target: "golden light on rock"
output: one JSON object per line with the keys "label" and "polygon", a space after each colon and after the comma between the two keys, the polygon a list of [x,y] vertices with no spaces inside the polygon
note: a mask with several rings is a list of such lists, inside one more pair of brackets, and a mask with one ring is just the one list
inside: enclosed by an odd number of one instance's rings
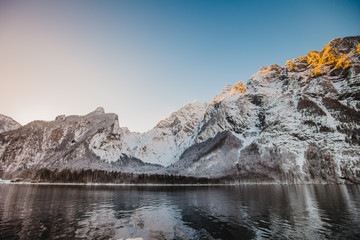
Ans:
{"label": "golden light on rock", "polygon": [[360,42],[357,46],[356,51],[355,49],[354,53],[360,53]]}
{"label": "golden light on rock", "polygon": [[245,93],[246,85],[241,81],[239,81],[239,82],[235,84],[231,92],[231,95],[233,95],[236,93],[234,92],[239,92],[240,90],[241,94],[244,94]]}
{"label": "golden light on rock", "polygon": [[[285,66],[287,66],[290,70],[294,70],[294,63],[299,62],[306,59],[307,67],[306,67],[309,71],[309,76],[316,76],[324,73],[328,71],[333,68],[346,68],[350,66],[351,62],[348,58],[347,54],[341,53],[332,47],[333,45],[337,45],[343,40],[340,38],[333,40],[326,45],[320,52],[314,50],[309,52],[306,56],[302,56],[286,62]],[[354,53],[360,52],[359,43]]]}

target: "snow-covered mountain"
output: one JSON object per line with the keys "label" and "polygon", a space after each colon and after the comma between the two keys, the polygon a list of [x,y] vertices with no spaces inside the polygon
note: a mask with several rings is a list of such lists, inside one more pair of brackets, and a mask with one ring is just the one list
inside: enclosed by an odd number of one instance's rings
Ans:
{"label": "snow-covered mountain", "polygon": [[0,134],[0,169],[5,175],[26,170],[30,171],[42,168],[55,169],[93,169],[153,174],[152,173],[223,179],[242,182],[285,182],[292,183],[343,182],[348,183],[360,181],[360,37],[349,37],[341,39],[334,39],[320,51],[312,51],[306,55],[287,62],[283,67],[276,65],[262,68],[252,76],[247,85],[241,82],[234,85],[227,85],[209,104],[201,103],[190,103],[160,122],[151,130],[145,133],[134,133],[119,125],[117,115],[113,114],[105,114],[101,108],[85,116],[60,116],[53,122],[36,121],[12,131]]}
{"label": "snow-covered mountain", "polygon": [[[103,158],[99,157],[97,147],[104,147],[100,144],[96,145],[99,135],[105,135],[110,142],[114,145],[120,141],[123,133],[119,126],[117,114],[105,113],[103,108],[98,108],[94,111],[84,116],[59,116],[53,121],[34,121],[16,130],[7,132],[0,134],[0,155],[1,165],[0,172],[6,173],[12,175],[16,172],[37,170],[42,168],[53,169],[94,169],[110,171],[136,172],[149,172],[157,170],[163,167],[157,165],[147,164],[140,160],[128,155],[120,153],[115,156],[116,151],[109,151],[107,155]],[[111,149],[112,145],[108,145],[108,149]]]}
{"label": "snow-covered mountain", "polygon": [[94,135],[89,144],[92,151],[103,160],[112,162],[118,160],[123,155],[125,155],[140,159],[146,163],[157,164],[167,166],[173,163],[177,160],[184,149],[188,147],[188,142],[186,141],[193,133],[195,128],[198,124],[208,104],[195,102],[187,105],[172,114],[167,118],[159,122],[154,128],[147,132],[143,133],[130,132],[127,128],[121,128],[116,131],[115,137],[109,137],[109,132],[100,132]]}
{"label": "snow-covered mountain", "polygon": [[[189,147],[189,138],[193,133],[207,107],[207,103],[201,103],[196,102],[188,104],[179,110],[173,113],[167,118],[161,121],[151,130],[143,134],[130,134],[125,137],[124,142],[127,142],[134,156],[148,163],[159,164],[167,166],[177,161],[183,151]],[[133,139],[137,139],[137,141],[133,141]]]}
{"label": "snow-covered mountain", "polygon": [[25,170],[35,170],[43,168],[52,169],[91,169],[139,173],[149,173],[161,170],[165,166],[169,165],[179,158],[182,150],[188,147],[186,141],[192,134],[208,104],[195,102],[187,105],[172,114],[167,118],[161,121],[150,131],[143,133],[130,132],[126,127],[120,128],[117,114],[105,113],[103,108],[99,108],[85,116],[59,116],[53,121],[34,121],[14,131],[4,133],[0,135],[0,157],[1,161],[0,172],[9,173],[16,173]]}
{"label": "snow-covered mountain", "polygon": [[319,52],[315,51],[286,63],[284,67],[273,65],[261,69],[251,77],[244,91],[235,91],[237,87],[227,86],[220,95],[220,100],[215,99],[214,103],[209,107],[192,138],[192,145],[183,154],[172,170],[178,174],[194,176],[210,176],[218,177],[233,176],[240,180],[251,180],[286,182],[360,182],[360,45],[360,37],[350,37],[333,40]]}
{"label": "snow-covered mountain", "polygon": [[0,134],[4,132],[5,132],[17,129],[17,128],[21,127],[21,124],[20,124],[11,118],[2,114],[0,114]]}

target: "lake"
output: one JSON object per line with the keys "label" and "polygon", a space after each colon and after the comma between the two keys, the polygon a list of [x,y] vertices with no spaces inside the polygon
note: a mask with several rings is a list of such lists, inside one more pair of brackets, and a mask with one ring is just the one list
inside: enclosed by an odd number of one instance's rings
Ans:
{"label": "lake", "polygon": [[316,239],[360,239],[360,185],[251,185],[229,186],[95,186],[0,184],[0,239],[111,239],[130,238],[153,239]]}

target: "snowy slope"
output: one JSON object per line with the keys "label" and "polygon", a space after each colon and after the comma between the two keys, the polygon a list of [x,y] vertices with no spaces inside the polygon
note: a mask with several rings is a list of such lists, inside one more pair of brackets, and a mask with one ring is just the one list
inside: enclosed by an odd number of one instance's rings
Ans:
{"label": "snowy slope", "polygon": [[172,114],[167,118],[161,121],[151,130],[142,134],[130,132],[127,128],[121,128],[116,130],[116,133],[120,136],[117,138],[109,138],[107,132],[96,134],[90,143],[91,149],[101,158],[109,161],[113,161],[123,154],[137,158],[147,163],[160,164],[164,166],[167,166],[175,162],[179,157],[182,152],[187,147],[186,141],[193,133],[194,129],[198,124],[206,108],[207,104],[194,102],[187,105]]}
{"label": "snowy slope", "polygon": [[289,62],[283,67],[272,65],[261,69],[251,77],[244,93],[230,94],[232,90],[231,86],[226,86],[222,93],[215,98],[198,127],[192,138],[193,142],[191,148],[187,149],[176,164],[170,171],[177,174],[195,176],[212,176],[216,177],[235,176],[240,181],[254,180],[284,182],[360,182],[360,94],[360,68],[359,37],[332,40],[321,52],[314,52]]}
{"label": "snowy slope", "polygon": [[202,177],[227,179],[233,182],[324,183],[360,183],[360,37],[349,37],[342,39],[334,39],[320,51],[312,51],[306,55],[287,62],[283,67],[276,65],[262,68],[252,76],[246,85],[241,82],[234,85],[227,85],[209,104],[201,103],[190,103],[157,124],[152,130],[144,133],[132,133],[125,127],[119,127],[117,114],[106,114],[101,107],[86,116],[60,116],[53,122],[36,121],[17,129],[0,134],[0,173],[11,173],[45,167],[52,169],[92,169],[141,173],[158,173]]}
{"label": "snowy slope", "polygon": [[35,121],[14,131],[7,132],[0,135],[0,158],[2,162],[0,166],[0,172],[12,173],[27,170],[36,170],[41,168],[56,169],[91,169],[140,173],[148,172],[149,173],[160,170],[165,166],[169,165],[176,161],[187,146],[186,141],[192,134],[208,104],[195,102],[185,106],[157,124],[153,129],[143,134],[130,132],[126,127],[120,128],[117,114],[105,113],[102,107],[84,116],[59,116],[53,121]]}
{"label": "snowy slope", "polygon": [[[112,151],[118,147],[113,147],[121,137],[121,129],[119,129],[118,118],[117,114],[105,113],[103,108],[97,108],[96,110],[84,116],[79,116],[75,115],[69,116],[62,115],[57,117],[54,121],[35,121],[15,130],[4,133],[0,135],[0,172],[11,173],[27,170],[36,170],[41,168],[56,169],[94,169],[110,171],[137,172],[146,172],[160,169],[161,167],[143,163],[141,160]],[[94,146],[98,143],[99,136],[105,136],[111,143],[107,146],[102,146],[103,149],[98,149]],[[103,148],[109,150],[104,152]]]}

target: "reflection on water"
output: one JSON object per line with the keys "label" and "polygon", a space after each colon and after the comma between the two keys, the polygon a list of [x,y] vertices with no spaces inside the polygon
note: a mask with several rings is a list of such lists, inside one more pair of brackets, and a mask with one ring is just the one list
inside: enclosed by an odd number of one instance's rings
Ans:
{"label": "reflection on water", "polygon": [[57,186],[35,185],[12,185],[0,184],[0,239],[110,239],[131,238],[154,239],[264,239],[268,238],[283,239],[360,239],[360,186],[330,185],[265,185],[180,187],[112,186]]}

